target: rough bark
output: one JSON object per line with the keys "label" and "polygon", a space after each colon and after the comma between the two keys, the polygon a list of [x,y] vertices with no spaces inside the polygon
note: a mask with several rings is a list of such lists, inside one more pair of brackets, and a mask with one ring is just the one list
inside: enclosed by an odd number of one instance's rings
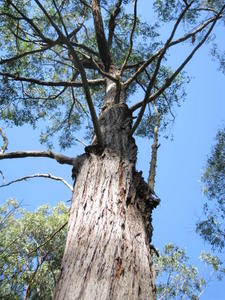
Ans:
{"label": "rough bark", "polygon": [[99,120],[105,147],[103,151],[96,151],[96,147],[90,147],[79,173],[76,178],[72,204],[68,226],[68,236],[63,259],[61,273],[55,291],[55,299],[59,300],[64,299],[99,299],[155,299],[154,273],[152,265],[152,259],[149,245],[152,233],[151,220],[152,209],[158,204],[157,199],[153,199],[148,186],[144,181],[141,175],[135,169],[137,149],[133,138],[129,136],[132,120],[131,114],[125,104],[117,104],[105,109]]}

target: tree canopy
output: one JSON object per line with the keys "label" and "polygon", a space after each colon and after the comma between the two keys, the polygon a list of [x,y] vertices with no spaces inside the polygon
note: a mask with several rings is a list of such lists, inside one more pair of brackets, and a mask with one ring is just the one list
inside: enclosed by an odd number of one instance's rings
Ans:
{"label": "tree canopy", "polygon": [[[142,1],[55,1],[14,1],[6,0],[0,2],[1,26],[1,49],[0,74],[2,79],[0,88],[1,96],[1,119],[9,125],[19,126],[26,123],[31,124],[35,127],[40,120],[46,122],[39,139],[50,148],[57,139],[62,148],[71,147],[76,141],[76,131],[86,127],[86,136],[92,138],[93,132],[101,139],[97,117],[98,111],[104,104],[105,87],[107,82],[111,81],[117,84],[117,96],[126,93],[127,102],[133,114],[137,116],[132,131],[142,136],[152,137],[156,115],[155,110],[148,105],[156,100],[158,110],[161,115],[161,129],[165,128],[169,122],[173,107],[185,97],[184,83],[188,80],[182,72],[184,68],[203,44],[208,40],[217,22],[223,21],[224,11],[224,1],[180,1],[152,1],[151,22],[142,20],[138,13],[138,5],[142,5]],[[185,43],[189,52],[182,57],[176,66],[171,66],[167,63],[170,52],[174,47],[179,47]],[[164,24],[168,24],[167,31],[163,33]]]}

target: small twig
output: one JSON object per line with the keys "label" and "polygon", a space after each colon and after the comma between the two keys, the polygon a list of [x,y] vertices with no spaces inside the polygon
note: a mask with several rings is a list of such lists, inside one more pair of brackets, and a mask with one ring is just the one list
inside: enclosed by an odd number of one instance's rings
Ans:
{"label": "small twig", "polygon": [[37,173],[39,174],[30,175],[19,178],[15,180],[13,180],[9,182],[2,185],[0,185],[0,188],[5,187],[18,182],[25,181],[28,179],[39,178],[46,178],[58,181],[60,181],[66,185],[71,191],[73,191],[73,187],[64,179],[60,177],[55,176],[49,173],[47,174],[41,174]]}
{"label": "small twig", "polygon": [[85,143],[81,140],[77,138],[75,138],[75,142],[76,141],[80,143],[85,147],[87,147],[89,145]]}
{"label": "small twig", "polygon": [[0,173],[2,177],[2,182],[4,183],[5,182],[5,178],[3,173],[0,169]]}

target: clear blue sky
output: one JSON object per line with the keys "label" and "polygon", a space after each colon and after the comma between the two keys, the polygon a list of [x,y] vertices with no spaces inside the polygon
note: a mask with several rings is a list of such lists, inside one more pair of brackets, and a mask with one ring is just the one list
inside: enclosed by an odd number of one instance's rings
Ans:
{"label": "clear blue sky", "polygon": [[[218,65],[209,56],[209,46],[204,46],[185,70],[192,79],[187,89],[187,97],[181,108],[176,110],[176,121],[171,131],[174,137],[174,141],[160,140],[156,187],[156,191],[161,199],[161,204],[154,213],[154,233],[153,242],[156,248],[162,249],[167,242],[172,242],[181,247],[185,248],[193,263],[198,263],[198,258],[202,249],[208,248],[195,233],[195,223],[201,215],[202,204],[204,199],[201,190],[200,178],[208,155],[213,144],[217,129],[225,122],[225,77],[217,71]],[[33,209],[42,204],[49,203],[54,206],[60,201],[68,201],[71,197],[71,192],[61,183],[45,179],[37,179],[19,183],[0,190],[0,204],[10,197],[17,198],[26,209]],[[23,176],[38,173],[50,173],[63,177],[71,183],[71,167],[60,165],[49,159],[28,159],[21,159],[1,161],[0,168],[4,173],[7,181]],[[37,150],[46,148],[39,144],[38,130],[34,131],[27,125],[22,128],[6,129],[6,133],[9,139],[9,146],[8,151],[19,150]],[[142,169],[145,176],[147,176],[148,170],[151,144],[142,139],[136,139],[139,147],[138,164],[138,169]],[[225,290],[224,282],[218,283],[213,281],[201,298],[203,300],[224,300]],[[83,152],[82,147],[78,145],[66,153],[74,156]],[[172,53],[171,64],[176,63],[176,53]],[[149,11],[142,9],[148,6],[139,8],[145,17]],[[224,45],[224,37],[222,40],[222,28],[218,37]]]}

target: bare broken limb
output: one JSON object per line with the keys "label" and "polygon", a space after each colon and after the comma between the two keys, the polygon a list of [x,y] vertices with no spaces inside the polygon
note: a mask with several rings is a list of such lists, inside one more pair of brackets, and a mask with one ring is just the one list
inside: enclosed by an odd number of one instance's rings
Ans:
{"label": "bare broken limb", "polygon": [[28,179],[39,178],[46,178],[58,181],[60,181],[64,184],[72,191],[73,191],[73,187],[64,179],[62,177],[58,177],[51,174],[50,173],[46,174],[40,174],[39,173],[35,174],[26,176],[16,179],[4,184],[0,185],[0,188],[9,186],[10,185],[18,182],[25,181]]}
{"label": "bare broken limb", "polygon": [[1,148],[1,153],[2,153],[6,152],[4,151],[7,150],[8,144],[8,140],[2,128],[0,126],[0,133],[2,137],[3,141],[3,146]]}

